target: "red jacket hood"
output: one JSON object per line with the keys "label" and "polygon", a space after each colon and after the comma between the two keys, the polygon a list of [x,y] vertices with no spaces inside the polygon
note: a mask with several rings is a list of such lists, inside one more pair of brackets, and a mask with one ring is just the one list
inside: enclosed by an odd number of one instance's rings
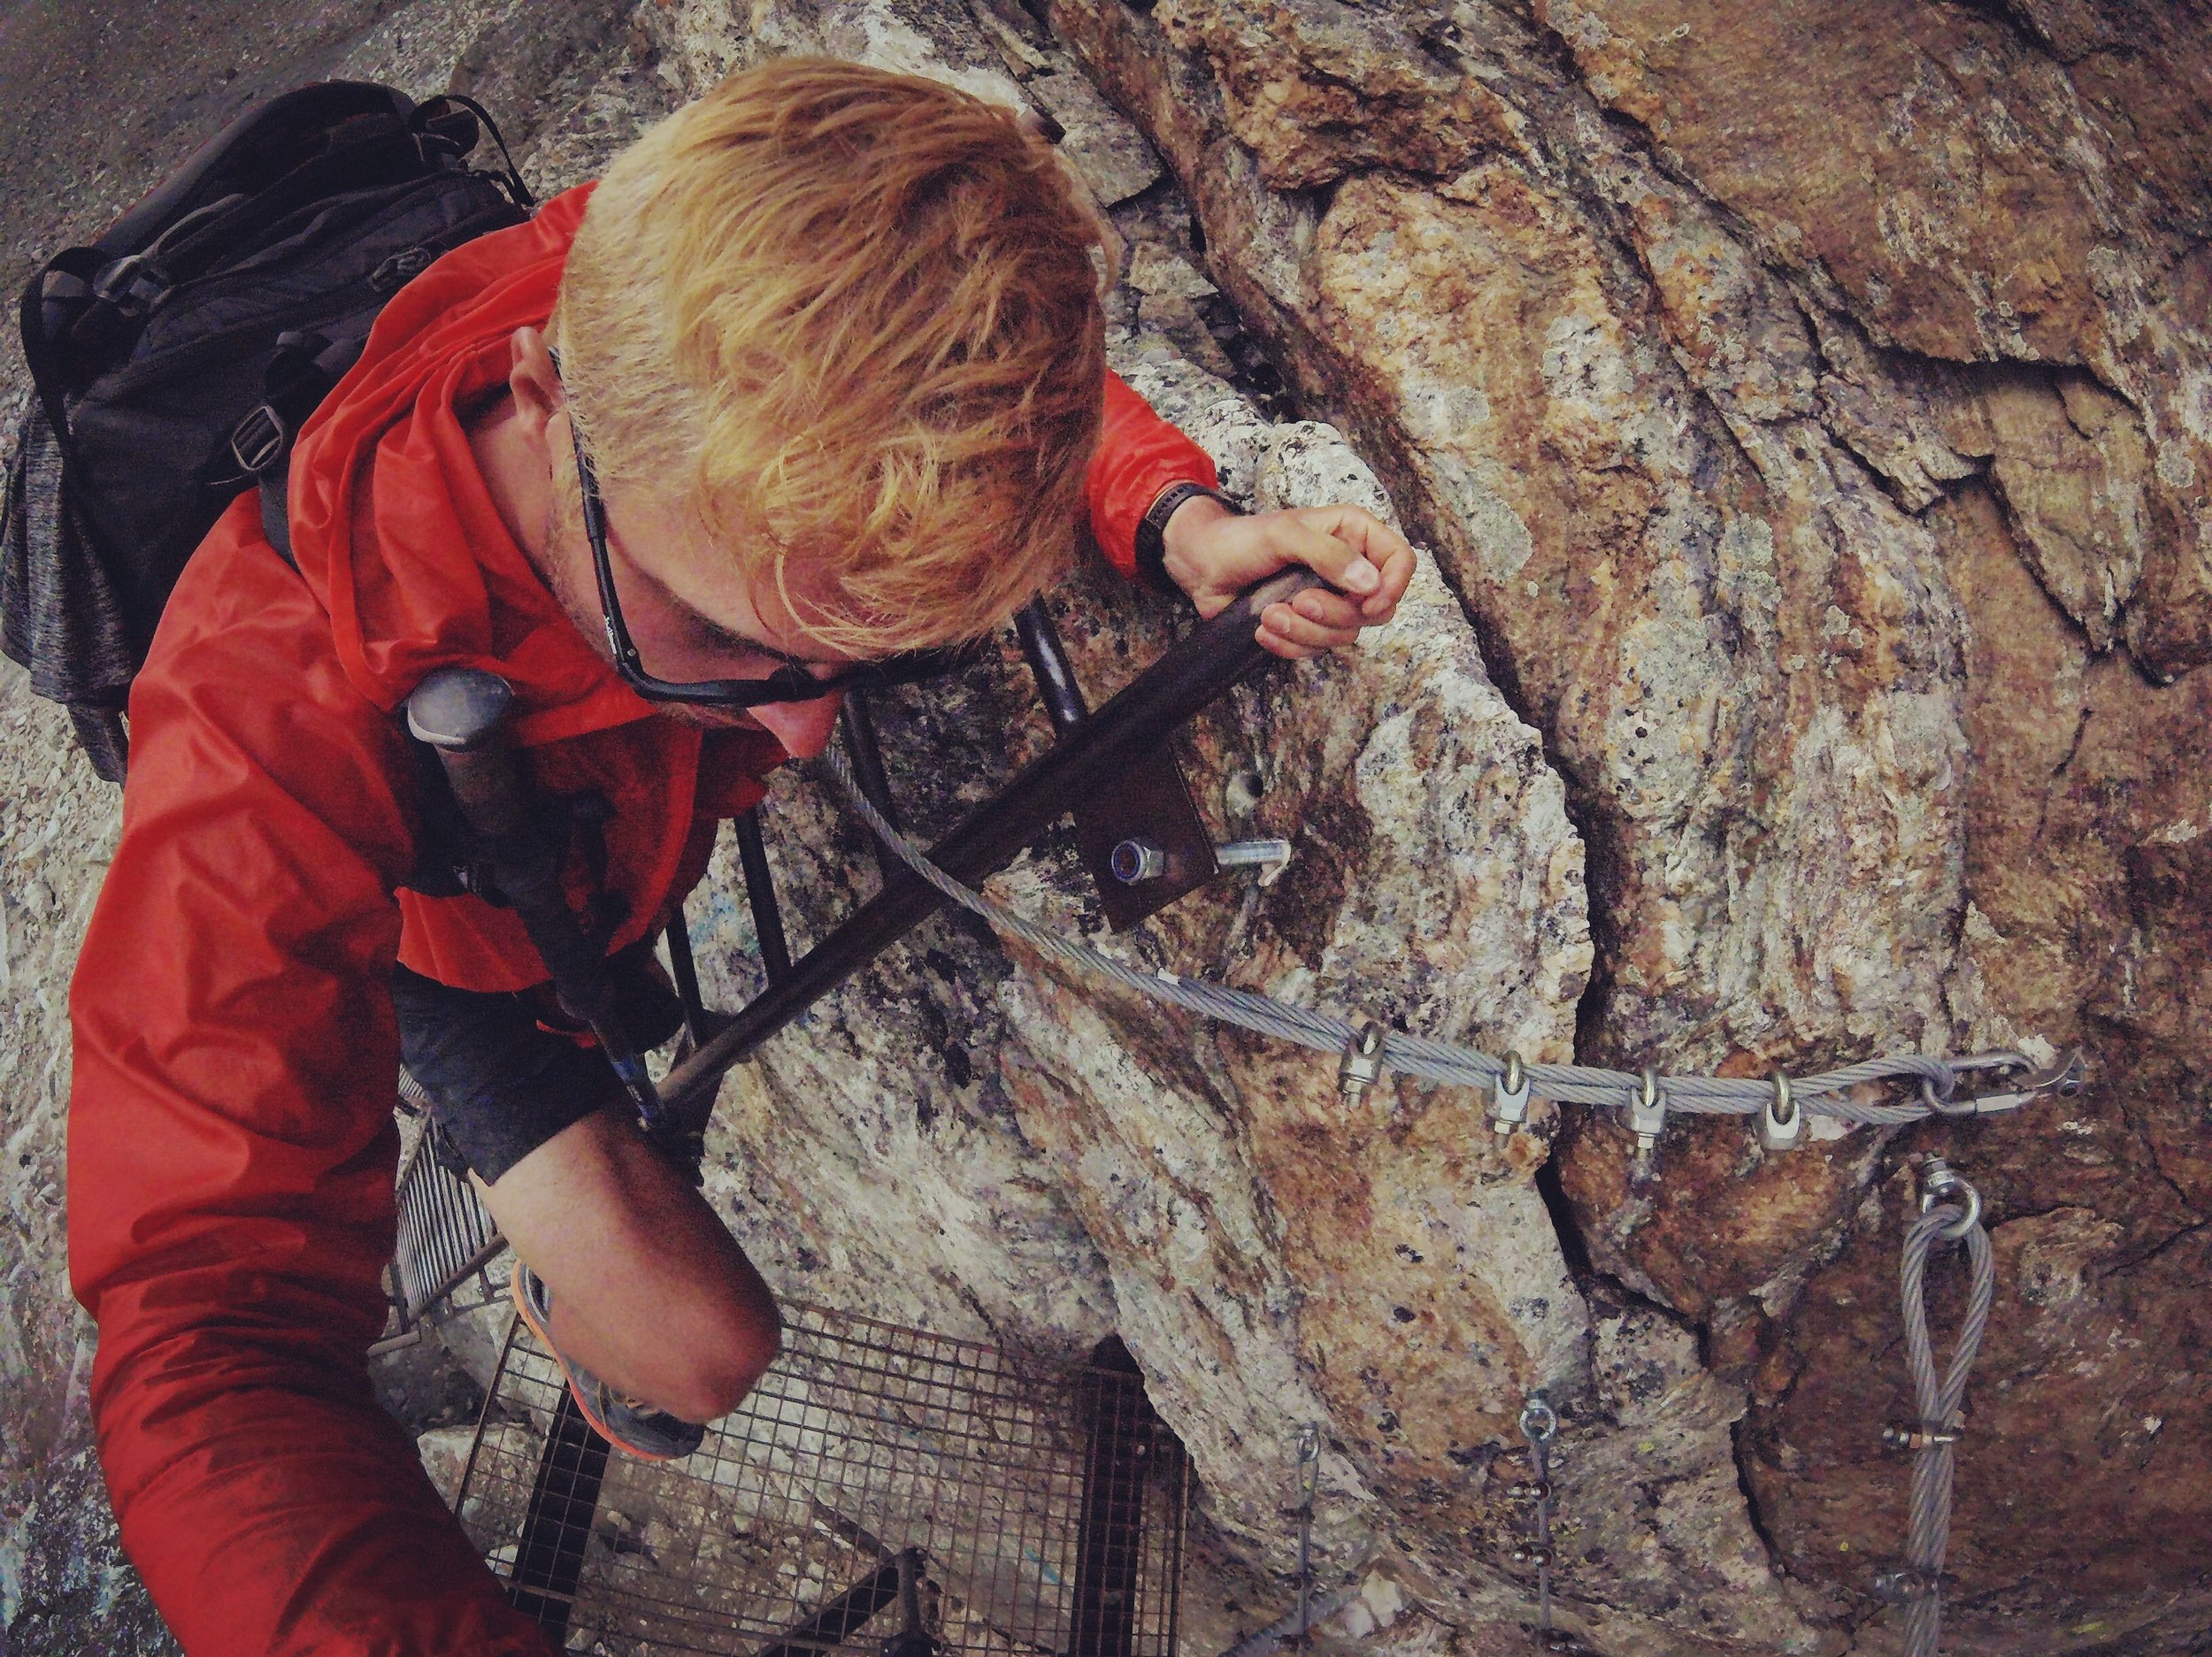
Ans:
{"label": "red jacket hood", "polygon": [[300,572],[329,616],[339,660],[349,682],[374,705],[394,710],[431,670],[450,664],[496,671],[518,691],[519,740],[533,745],[646,718],[653,710],[623,686],[554,598],[499,518],[463,429],[461,417],[507,382],[514,330],[545,324],[592,186],[585,183],[549,201],[529,223],[488,234],[449,253],[394,297],[376,320],[363,355],[303,427],[290,468],[290,520]]}

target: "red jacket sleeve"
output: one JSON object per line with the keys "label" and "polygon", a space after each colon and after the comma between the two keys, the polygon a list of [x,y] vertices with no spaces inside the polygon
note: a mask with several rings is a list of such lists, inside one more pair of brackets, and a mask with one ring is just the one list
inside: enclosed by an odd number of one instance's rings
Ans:
{"label": "red jacket sleeve", "polygon": [[1215,487],[1218,478],[1213,461],[1196,443],[1156,413],[1118,376],[1108,372],[1102,433],[1088,471],[1087,486],[1091,527],[1106,557],[1126,575],[1136,575],[1134,536],[1144,514],[1167,486],[1186,479]]}
{"label": "red jacket sleeve", "polygon": [[194,1657],[234,1653],[548,1653],[542,1637],[511,1609],[423,1472],[409,1439],[376,1404],[365,1363],[385,1313],[378,1277],[394,1246],[396,1024],[388,987],[400,922],[390,888],[412,862],[409,807],[383,779],[404,776],[398,731],[348,688],[329,653],[327,628],[302,585],[250,533],[252,496],[227,516],[187,570],[132,700],[133,748],[122,836],[73,978],[74,1064],[69,1127],[70,1262],[73,1289],[100,1326],[90,1395],[100,1454],[125,1546],[171,1627]]}

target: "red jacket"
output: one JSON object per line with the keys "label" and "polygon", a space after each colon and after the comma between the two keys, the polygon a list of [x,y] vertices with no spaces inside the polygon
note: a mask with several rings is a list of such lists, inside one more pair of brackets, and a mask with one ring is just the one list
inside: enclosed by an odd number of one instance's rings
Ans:
{"label": "red jacket", "polygon": [[[545,320],[588,190],[550,202],[531,224],[480,239],[441,260],[386,308],[362,358],[303,433],[292,469],[296,576],[269,548],[250,497],[227,510],[182,575],[131,699],[132,754],[122,834],[71,988],[75,1050],[69,1141],[70,1260],[73,1288],[101,1329],[90,1394],[103,1464],[127,1550],[188,1652],[545,1653],[542,1637],[509,1609],[367,1384],[365,1354],[386,1316],[379,1274],[395,1248],[393,1095],[399,1046],[388,984],[394,959],[466,988],[523,987],[546,976],[513,917],[467,898],[432,901],[396,889],[414,865],[417,819],[410,758],[393,710],[428,670],[452,663],[494,667],[517,686],[533,767],[550,789],[600,788],[612,802],[608,885],[629,901],[626,942],[664,914],[701,872],[714,820],[750,806],[782,750],[764,734],[703,732],[659,717],[626,690],[557,605],[499,521],[465,438],[459,414],[504,381],[511,330]],[[1166,482],[1216,475],[1202,452],[1110,379],[1105,433],[1089,474],[1090,521],[1102,547],[1127,569],[1136,521]]]}

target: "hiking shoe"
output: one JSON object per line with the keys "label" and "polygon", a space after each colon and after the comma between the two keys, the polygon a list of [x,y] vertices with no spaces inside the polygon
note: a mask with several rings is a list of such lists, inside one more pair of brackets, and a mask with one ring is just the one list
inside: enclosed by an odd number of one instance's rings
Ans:
{"label": "hiking shoe", "polygon": [[579,1363],[564,1354],[550,1337],[550,1290],[528,1266],[517,1261],[510,1287],[520,1317],[564,1370],[571,1394],[590,1426],[615,1447],[637,1459],[657,1462],[681,1458],[697,1450],[703,1439],[705,1426],[687,1422],[616,1392]]}

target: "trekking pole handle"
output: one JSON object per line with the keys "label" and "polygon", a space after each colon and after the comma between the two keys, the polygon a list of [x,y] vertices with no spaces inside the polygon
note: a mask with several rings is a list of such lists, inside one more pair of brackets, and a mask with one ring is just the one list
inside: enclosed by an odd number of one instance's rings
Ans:
{"label": "trekking pole handle", "polygon": [[411,694],[406,703],[406,720],[411,734],[436,750],[464,816],[475,833],[489,840],[503,840],[529,821],[529,796],[507,728],[515,699],[511,687],[502,677],[481,669],[450,667],[434,671]]}
{"label": "trekking pole handle", "polygon": [[617,1012],[614,986],[603,956],[579,924],[560,887],[560,844],[529,833],[541,828],[508,726],[515,699],[508,681],[485,670],[449,666],[430,673],[406,700],[409,733],[435,751],[468,826],[487,846],[508,846],[524,854],[496,873],[502,893],[513,906],[549,971],[564,1009],[589,1025],[647,1127],[658,1129],[664,1115],[656,1089]]}

